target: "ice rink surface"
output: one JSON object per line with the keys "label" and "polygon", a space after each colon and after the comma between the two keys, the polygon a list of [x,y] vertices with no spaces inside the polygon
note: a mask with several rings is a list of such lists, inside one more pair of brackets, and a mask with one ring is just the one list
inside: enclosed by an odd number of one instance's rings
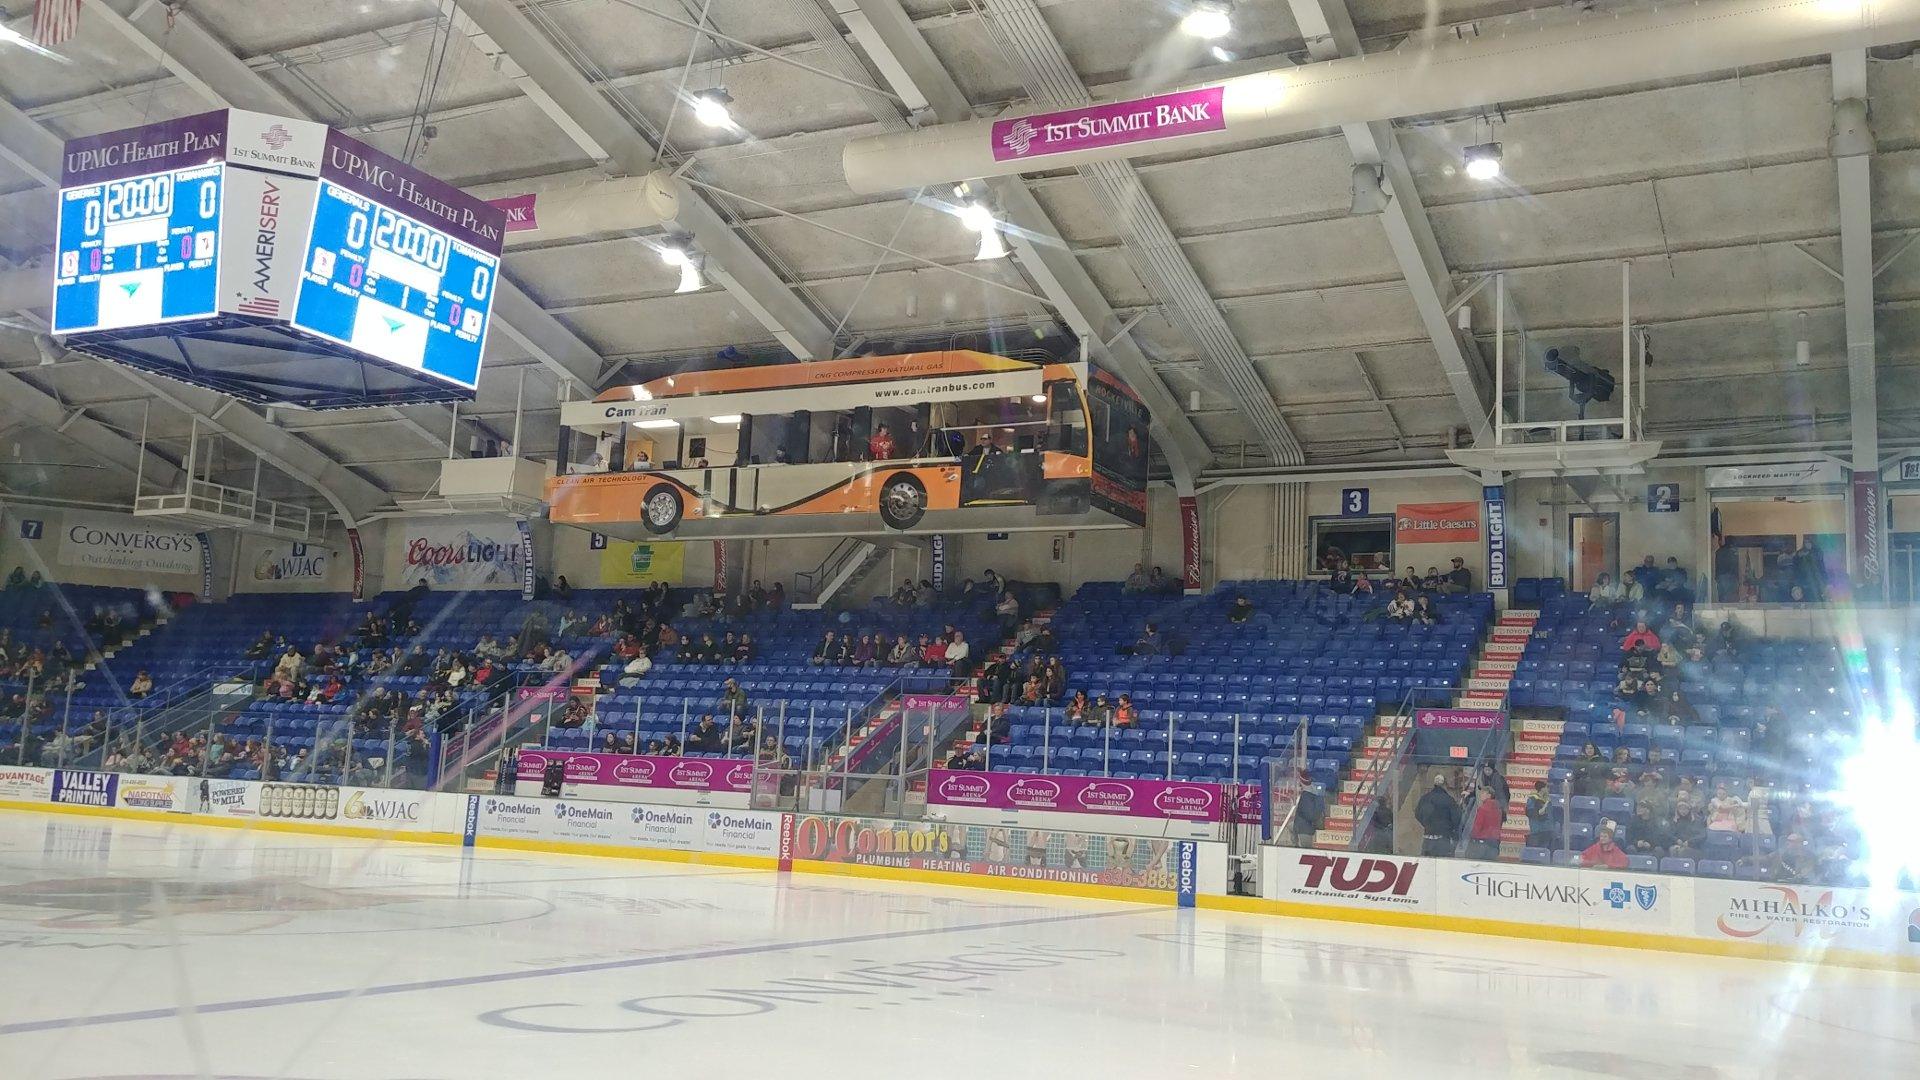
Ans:
{"label": "ice rink surface", "polygon": [[1158,1077],[1907,1077],[1920,1076],[1920,978],[1200,911],[703,866],[511,853],[0,812],[0,1079],[169,1076],[366,1078],[603,1077]]}

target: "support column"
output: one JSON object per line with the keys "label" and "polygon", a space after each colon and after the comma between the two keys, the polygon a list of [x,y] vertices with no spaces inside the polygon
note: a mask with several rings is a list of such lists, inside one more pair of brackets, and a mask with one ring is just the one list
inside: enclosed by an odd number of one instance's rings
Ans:
{"label": "support column", "polygon": [[1865,51],[1858,50],[1832,54],[1833,116],[1830,149],[1836,163],[1841,232],[1841,259],[1848,365],[1851,453],[1849,568],[1856,600],[1881,600],[1885,594],[1885,525],[1879,477],[1877,378],[1875,345],[1870,162],[1875,148],[1869,121]]}

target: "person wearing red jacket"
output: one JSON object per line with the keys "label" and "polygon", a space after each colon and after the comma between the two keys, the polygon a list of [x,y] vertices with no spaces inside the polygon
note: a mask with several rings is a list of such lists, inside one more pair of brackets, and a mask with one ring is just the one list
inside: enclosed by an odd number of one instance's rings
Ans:
{"label": "person wearing red jacket", "polygon": [[1603,867],[1611,869],[1622,870],[1628,866],[1628,854],[1615,842],[1615,831],[1610,823],[1603,823],[1599,831],[1597,840],[1580,854],[1580,863],[1581,867]]}
{"label": "person wearing red jacket", "polygon": [[1477,802],[1470,829],[1469,856],[1476,859],[1493,860],[1498,858],[1507,808],[1498,798],[1491,786],[1482,786],[1479,790]]}
{"label": "person wearing red jacket", "polygon": [[1633,630],[1621,642],[1621,652],[1631,652],[1638,648],[1650,653],[1658,652],[1661,642],[1658,636],[1650,630],[1645,621],[1637,621]]}

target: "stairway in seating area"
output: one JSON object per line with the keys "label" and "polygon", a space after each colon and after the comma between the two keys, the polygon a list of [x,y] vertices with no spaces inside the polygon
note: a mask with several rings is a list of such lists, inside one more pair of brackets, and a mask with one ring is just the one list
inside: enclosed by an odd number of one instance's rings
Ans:
{"label": "stairway in seating area", "polygon": [[[1509,787],[1510,799],[1502,836],[1501,859],[1516,862],[1529,830],[1524,808],[1526,795],[1536,781],[1547,779],[1560,738],[1561,720],[1525,719],[1511,721],[1512,743],[1503,768]],[[1492,631],[1469,685],[1479,694],[1504,698],[1517,665],[1531,637],[1539,611],[1511,609],[1503,614]],[[1461,707],[1478,707],[1468,704],[1464,696]]]}
{"label": "stairway in seating area", "polygon": [[1348,850],[1353,846],[1355,824],[1379,793],[1388,767],[1412,734],[1411,715],[1377,715],[1341,777],[1338,794],[1330,801],[1322,827],[1316,831],[1313,842],[1315,849]]}

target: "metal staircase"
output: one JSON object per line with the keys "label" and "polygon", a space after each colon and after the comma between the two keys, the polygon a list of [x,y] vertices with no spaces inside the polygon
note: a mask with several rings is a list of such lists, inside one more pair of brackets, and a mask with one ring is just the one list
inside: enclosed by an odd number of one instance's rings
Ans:
{"label": "metal staircase", "polygon": [[796,610],[817,610],[824,607],[845,588],[864,578],[886,554],[886,548],[865,539],[850,537],[841,540],[815,570],[798,572],[795,577],[794,600],[791,606]]}

